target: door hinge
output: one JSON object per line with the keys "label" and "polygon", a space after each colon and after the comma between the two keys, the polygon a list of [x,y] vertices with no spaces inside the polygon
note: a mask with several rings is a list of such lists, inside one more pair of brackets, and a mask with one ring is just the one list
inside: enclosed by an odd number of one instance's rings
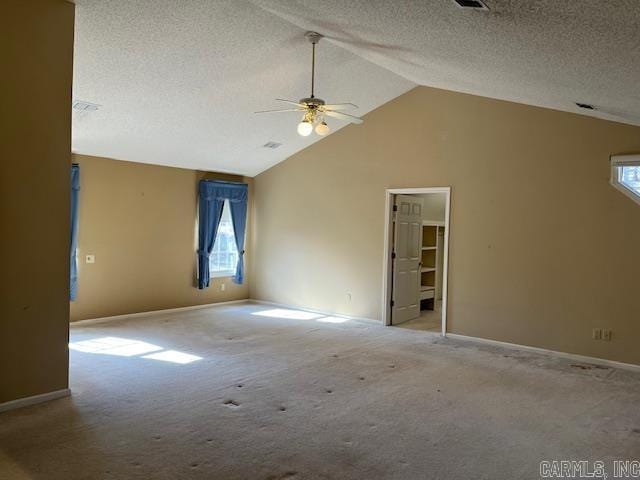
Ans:
{"label": "door hinge", "polygon": [[390,306],[393,307],[394,307],[394,302],[392,299],[390,302]]}
{"label": "door hinge", "polygon": [[398,208],[397,205],[393,205],[393,212],[397,212]]}
{"label": "door hinge", "polygon": [[396,253],[394,252],[391,253],[391,258],[394,259],[396,258]]}

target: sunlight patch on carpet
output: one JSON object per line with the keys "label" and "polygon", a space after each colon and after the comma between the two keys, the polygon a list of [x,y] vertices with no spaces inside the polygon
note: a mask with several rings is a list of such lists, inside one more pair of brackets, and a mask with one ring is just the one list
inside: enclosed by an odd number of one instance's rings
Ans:
{"label": "sunlight patch on carpet", "polygon": [[202,357],[197,356],[173,350],[167,350],[147,355],[142,358],[162,361],[181,364],[187,364],[202,359]]}
{"label": "sunlight patch on carpet", "polygon": [[335,323],[335,324],[347,322],[349,319],[344,317],[334,316],[328,316],[321,314],[298,310],[279,308],[264,310],[250,313],[253,315],[273,318],[277,318],[299,320],[313,320],[325,323]]}
{"label": "sunlight patch on carpet", "polygon": [[187,364],[202,359],[202,357],[186,353],[173,350],[165,350],[163,347],[139,340],[116,337],[100,337],[97,338],[69,343],[69,349],[84,353],[119,356],[126,357],[134,357],[180,364]]}

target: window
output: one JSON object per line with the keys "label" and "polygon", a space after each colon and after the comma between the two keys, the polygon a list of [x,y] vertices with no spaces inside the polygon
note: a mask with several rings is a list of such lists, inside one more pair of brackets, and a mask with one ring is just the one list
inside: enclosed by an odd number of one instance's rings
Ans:
{"label": "window", "polygon": [[236,268],[238,260],[238,253],[228,199],[224,204],[221,220],[218,227],[217,234],[213,249],[209,259],[210,273],[211,277],[222,277],[235,275]]}
{"label": "window", "polygon": [[636,202],[640,204],[640,155],[624,155],[620,156],[611,156],[611,184],[616,188]]}
{"label": "window", "polygon": [[620,169],[620,174],[619,179],[621,184],[628,188],[632,190],[637,194],[640,193],[640,166],[621,166]]}

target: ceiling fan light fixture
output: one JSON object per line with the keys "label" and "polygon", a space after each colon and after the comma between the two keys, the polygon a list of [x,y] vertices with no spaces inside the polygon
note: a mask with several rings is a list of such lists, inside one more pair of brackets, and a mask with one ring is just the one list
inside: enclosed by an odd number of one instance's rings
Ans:
{"label": "ceiling fan light fixture", "polygon": [[298,124],[297,129],[298,134],[305,137],[310,135],[313,130],[313,126],[312,123],[305,119]]}
{"label": "ceiling fan light fixture", "polygon": [[315,129],[316,133],[321,136],[324,136],[330,133],[330,129],[326,122],[322,121],[323,122],[318,123]]}
{"label": "ceiling fan light fixture", "polygon": [[297,101],[282,99],[275,99],[278,101],[284,102],[290,105],[288,109],[266,110],[254,112],[259,114],[266,113],[299,112],[303,113],[302,119],[297,126],[297,131],[300,136],[308,136],[315,130],[318,135],[323,136],[329,134],[331,130],[324,120],[324,117],[327,116],[352,123],[363,123],[361,118],[341,112],[341,110],[346,110],[352,108],[358,108],[354,103],[340,103],[328,104],[322,99],[315,97],[315,54],[316,46],[322,35],[316,32],[308,32],[304,35],[312,45],[311,78],[311,95]]}

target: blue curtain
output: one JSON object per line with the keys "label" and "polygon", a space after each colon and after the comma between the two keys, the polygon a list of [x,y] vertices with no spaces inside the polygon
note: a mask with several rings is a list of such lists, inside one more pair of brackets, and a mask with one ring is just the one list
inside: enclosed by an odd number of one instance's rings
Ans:
{"label": "blue curtain", "polygon": [[210,283],[209,258],[213,249],[224,205],[225,200],[229,200],[239,256],[233,283],[243,284],[244,272],[243,250],[246,226],[246,218],[248,195],[248,188],[247,184],[219,181],[201,180],[199,186],[199,227],[198,250],[198,288],[203,289],[208,287]]}
{"label": "blue curtain", "polygon": [[70,250],[70,300],[73,301],[76,299],[77,291],[77,261],[76,257],[78,228],[78,199],[80,186],[79,183],[80,177],[79,164],[72,164],[71,169],[71,227]]}
{"label": "blue curtain", "polygon": [[246,225],[247,209],[247,202],[246,200],[242,202],[230,202],[231,215],[238,254],[238,262],[236,268],[236,272],[233,281],[237,284],[243,284],[244,276],[244,246]]}

